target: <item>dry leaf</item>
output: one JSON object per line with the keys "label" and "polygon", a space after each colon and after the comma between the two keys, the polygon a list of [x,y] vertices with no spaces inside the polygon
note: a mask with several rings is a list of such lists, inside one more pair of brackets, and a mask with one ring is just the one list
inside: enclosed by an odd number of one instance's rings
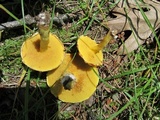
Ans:
{"label": "dry leaf", "polygon": [[[151,29],[149,27],[143,17],[136,3],[135,4],[135,0],[126,0],[126,2],[123,1],[125,0],[120,0],[120,1],[114,9],[113,8],[112,14],[116,16],[116,18],[114,18],[108,21],[108,26],[111,30],[112,31],[117,31],[118,33],[124,31],[128,30],[132,31],[131,35],[128,38],[120,47],[117,52],[118,54],[122,55],[131,52],[139,47],[139,45],[142,45],[145,41],[152,33]],[[160,21],[160,6],[159,8],[160,2],[151,0],[145,0],[144,3],[139,3],[140,6],[149,20],[153,28],[156,29],[159,27]]]}

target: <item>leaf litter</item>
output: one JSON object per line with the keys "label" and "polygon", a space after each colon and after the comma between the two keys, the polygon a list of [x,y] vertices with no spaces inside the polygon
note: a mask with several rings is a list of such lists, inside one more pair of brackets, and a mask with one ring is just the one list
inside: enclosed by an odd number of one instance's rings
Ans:
{"label": "leaf litter", "polygon": [[[123,55],[131,52],[135,50],[141,45],[151,36],[152,32],[151,28],[149,27],[144,18],[140,10],[137,6],[137,3],[133,0],[126,0],[126,2],[125,2],[122,0],[117,4],[117,6],[110,12],[116,17],[109,20],[108,20],[107,24],[111,31],[118,33],[116,34],[124,32],[124,35],[126,31],[131,31],[131,35],[124,41],[123,42],[117,51],[117,52],[119,55]],[[138,3],[149,20],[154,29],[155,30],[159,28],[160,24],[160,8],[159,6],[160,2],[155,0],[144,0],[144,3],[138,2],[140,3]]]}

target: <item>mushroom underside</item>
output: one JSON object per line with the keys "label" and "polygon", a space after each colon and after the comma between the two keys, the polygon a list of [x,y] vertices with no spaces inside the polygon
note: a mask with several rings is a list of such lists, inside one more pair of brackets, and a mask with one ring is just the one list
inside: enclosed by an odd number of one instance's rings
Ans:
{"label": "mushroom underside", "polygon": [[32,69],[37,71],[41,71],[42,72],[51,70],[57,68],[62,62],[64,58],[64,47],[60,40],[55,35],[51,34],[49,35],[49,39],[48,46],[46,50],[42,52],[40,50],[40,36],[41,35],[37,34],[32,37],[27,39],[23,44],[21,48],[21,55],[23,63]]}
{"label": "mushroom underside", "polygon": [[103,54],[101,50],[98,52],[96,54],[92,48],[95,48],[93,47],[97,46],[96,42],[87,36],[83,36],[83,35],[78,39],[77,46],[79,51],[79,55],[83,58],[86,63],[92,66],[98,66],[102,65],[103,58]]}
{"label": "mushroom underside", "polygon": [[[69,54],[68,53],[65,57],[64,62],[55,70],[48,72],[47,78],[47,82],[51,87],[51,93],[53,94],[61,100],[65,102],[73,102],[71,103],[79,102],[83,101],[89,98],[94,92],[98,83],[99,79],[97,73],[98,75],[98,71],[97,68],[89,66],[89,65],[84,62],[82,58],[78,55],[76,55],[73,59],[73,56]],[[76,79],[74,82],[75,82],[71,90],[65,89],[65,88],[61,81],[61,79],[65,74],[70,74],[74,75]],[[60,71],[62,72],[61,77],[61,78],[57,79],[59,78],[55,77],[56,73],[58,73]],[[52,85],[51,83],[50,81],[52,81]],[[60,77],[60,75],[58,76]]]}

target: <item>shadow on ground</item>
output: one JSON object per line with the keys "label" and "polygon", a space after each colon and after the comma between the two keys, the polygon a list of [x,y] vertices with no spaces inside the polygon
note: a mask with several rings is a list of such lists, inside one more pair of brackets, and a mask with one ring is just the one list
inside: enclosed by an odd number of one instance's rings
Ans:
{"label": "shadow on ground", "polygon": [[[26,116],[30,120],[48,120],[57,118],[56,116],[58,112],[57,100],[56,99],[50,92],[48,88],[38,88],[30,87],[29,90],[29,95],[26,97],[25,95],[26,89],[25,87],[23,88],[0,88],[0,120],[24,120]],[[28,104],[26,103],[27,101],[25,100],[28,100]],[[28,107],[28,111],[26,111],[27,109]]]}

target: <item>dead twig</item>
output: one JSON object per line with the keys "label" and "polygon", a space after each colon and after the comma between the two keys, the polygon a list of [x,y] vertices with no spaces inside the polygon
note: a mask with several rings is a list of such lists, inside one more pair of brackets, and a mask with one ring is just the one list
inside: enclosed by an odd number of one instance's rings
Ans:
{"label": "dead twig", "polygon": [[[20,22],[19,22],[19,21],[13,21],[0,24],[0,30],[3,30],[16,28],[22,26],[22,24],[20,23],[21,22],[23,22],[23,19],[21,19],[20,18]],[[26,22],[26,24],[30,25],[31,24],[36,23],[36,22],[35,18],[29,15],[26,15],[24,18]]]}
{"label": "dead twig", "polygon": [[[78,16],[74,14],[59,14],[55,16],[54,15],[53,22],[54,23],[55,23],[59,25],[64,25],[65,21],[69,21],[69,20],[77,18]],[[20,21],[13,21],[0,24],[0,31],[3,30],[16,28],[19,27],[24,25],[20,23],[23,23],[23,19],[20,19]],[[26,25],[30,25],[36,23],[36,17],[38,16],[32,17],[32,16],[28,14],[29,15],[25,15],[24,20],[25,18]]]}

